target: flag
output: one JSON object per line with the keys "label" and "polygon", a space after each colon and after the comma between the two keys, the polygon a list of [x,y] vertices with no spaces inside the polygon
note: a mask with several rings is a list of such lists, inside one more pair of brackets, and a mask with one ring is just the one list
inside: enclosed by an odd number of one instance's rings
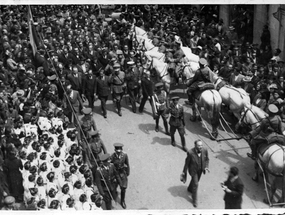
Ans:
{"label": "flag", "polygon": [[280,22],[281,22],[282,16],[285,15],[285,9],[284,9],[280,7],[279,7],[277,11],[274,13],[273,14],[274,19],[275,18]]}
{"label": "flag", "polygon": [[34,24],[33,18],[30,6],[28,6],[28,19],[29,35],[30,42],[32,49],[34,57],[37,51],[37,48],[39,44],[39,39],[37,34],[36,31]]}

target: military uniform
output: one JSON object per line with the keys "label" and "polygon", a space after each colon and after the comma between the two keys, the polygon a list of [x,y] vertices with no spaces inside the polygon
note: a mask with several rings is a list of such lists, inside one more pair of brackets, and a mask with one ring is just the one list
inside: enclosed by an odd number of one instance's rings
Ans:
{"label": "military uniform", "polygon": [[[135,114],[136,112],[136,101],[139,93],[140,87],[139,82],[141,77],[140,76],[139,71],[137,67],[130,67],[126,74],[125,79],[127,83],[127,91],[129,95],[129,98],[132,106],[132,110]],[[128,65],[132,66],[133,64],[134,66],[134,62],[128,62]]]}
{"label": "military uniform", "polygon": [[[165,129],[166,134],[169,135],[167,120],[168,116],[169,116],[167,113],[167,108],[169,107],[167,95],[166,91],[162,90],[159,91],[154,94],[155,103],[156,101],[157,116],[155,120],[156,120],[156,125],[155,129],[158,133],[159,127],[159,120],[160,116],[162,117]],[[156,86],[156,88],[160,88],[164,86],[163,85],[162,83],[158,83],[154,86]]]}
{"label": "military uniform", "polygon": [[122,116],[121,109],[121,101],[123,96],[125,92],[125,73],[121,71],[120,70],[120,66],[119,64],[115,64],[114,67],[115,71],[111,78],[110,82],[112,85],[112,93],[113,99],[116,103],[116,104],[118,111],[118,115],[121,116]]}
{"label": "military uniform", "polygon": [[272,104],[270,104],[268,108],[270,115],[266,118],[262,120],[260,126],[259,126],[254,130],[250,132],[252,139],[250,142],[250,146],[252,150],[252,154],[247,154],[249,157],[256,158],[257,154],[257,150],[259,146],[263,143],[269,144],[273,143],[277,143],[283,145],[285,145],[285,136],[282,134],[283,130],[282,121],[279,115],[275,115],[273,114],[277,114],[279,110],[278,109],[276,105]]}
{"label": "military uniform", "polygon": [[[174,101],[173,103],[171,103],[169,108],[168,111],[170,114],[170,119],[169,121],[170,129],[171,143],[174,147],[176,145],[174,136],[176,131],[177,129],[178,131],[180,136],[183,149],[186,150],[185,132],[185,127],[184,129],[185,124],[184,117],[184,113],[183,106],[180,104],[175,105]],[[179,98],[179,97],[173,97],[172,100],[180,99]]]}
{"label": "military uniform", "polygon": [[109,154],[99,155],[101,162],[106,162],[99,167],[98,167],[95,174],[95,182],[99,191],[100,195],[102,195],[106,205],[106,210],[111,210],[112,206],[112,202],[111,204],[112,198],[116,200],[116,188],[117,182],[119,179],[118,174],[113,163],[108,163],[108,160],[110,156]]}
{"label": "military uniform", "polygon": [[91,108],[85,108],[82,110],[85,115],[82,118],[80,123],[85,136],[88,138],[91,136],[88,134],[92,131],[96,131],[97,129],[96,123],[94,119],[91,114],[92,110]]}
{"label": "military uniform", "polygon": [[195,99],[193,94],[194,92],[199,90],[199,85],[203,83],[207,83],[210,82],[210,74],[209,76],[210,69],[211,68],[207,67],[206,68],[207,62],[204,58],[201,58],[199,62],[201,67],[195,74],[193,78],[188,84],[188,88],[187,92],[188,94],[188,98],[190,102],[190,103],[194,103]]}
{"label": "military uniform", "polygon": [[[95,137],[100,134],[98,132],[98,131],[99,130],[90,132],[91,139],[89,141],[89,145],[92,153],[94,157],[93,158],[90,154],[90,150],[87,150],[87,152],[91,162],[91,165],[96,169],[98,164],[100,163],[99,155],[100,156],[102,154],[106,154],[107,152],[107,150],[103,142],[100,137],[98,138]],[[93,169],[92,171],[95,173],[95,172]],[[95,161],[94,159],[95,157]]]}
{"label": "military uniform", "polygon": [[119,181],[119,185],[121,189],[121,204],[123,208],[126,208],[125,199],[125,195],[128,184],[128,177],[130,173],[130,169],[128,155],[125,153],[121,151],[117,153],[117,150],[122,150],[123,144],[117,143],[114,144],[116,152],[111,155],[111,161],[114,165],[120,179]]}

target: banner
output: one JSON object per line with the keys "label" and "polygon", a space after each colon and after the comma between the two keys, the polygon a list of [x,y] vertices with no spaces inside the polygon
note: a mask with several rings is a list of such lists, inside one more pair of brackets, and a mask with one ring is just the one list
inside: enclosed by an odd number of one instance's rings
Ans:
{"label": "banner", "polygon": [[37,51],[37,48],[39,44],[39,39],[36,33],[36,29],[35,28],[32,14],[30,6],[28,6],[28,19],[29,35],[30,42],[32,49],[34,57]]}

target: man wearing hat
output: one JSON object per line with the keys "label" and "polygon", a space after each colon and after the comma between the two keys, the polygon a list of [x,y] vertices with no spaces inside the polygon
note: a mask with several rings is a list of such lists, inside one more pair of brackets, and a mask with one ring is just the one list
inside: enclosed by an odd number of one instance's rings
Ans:
{"label": "man wearing hat", "polygon": [[102,163],[97,169],[95,173],[95,182],[97,186],[99,192],[101,196],[103,196],[107,210],[111,210],[112,208],[112,199],[115,200],[117,196],[116,191],[116,187],[119,180],[119,176],[115,168],[114,164],[109,162],[110,158],[110,154],[102,154],[98,157]]}
{"label": "man wearing hat", "polygon": [[170,128],[171,144],[174,146],[176,146],[175,137],[175,133],[177,129],[179,134],[180,135],[182,147],[184,151],[187,151],[185,137],[185,126],[184,113],[183,106],[177,102],[179,101],[179,96],[173,96],[171,97],[172,102],[171,102],[168,111],[167,109],[167,113],[170,113],[170,118],[169,122]]}
{"label": "man wearing hat", "polygon": [[145,105],[146,101],[149,100],[150,104],[151,105],[154,119],[156,118],[156,114],[154,108],[153,100],[154,88],[154,84],[150,78],[150,71],[149,71],[145,69],[141,82],[141,86],[143,98],[142,99],[139,108],[139,112],[142,113]]}
{"label": "man wearing hat", "polygon": [[16,210],[15,205],[15,198],[12,196],[6,196],[4,200],[4,207],[0,209],[3,210],[8,210],[6,211],[12,210]]}
{"label": "man wearing hat", "polygon": [[129,98],[132,106],[132,110],[135,114],[136,112],[136,102],[138,97],[139,91],[140,82],[141,76],[139,71],[137,67],[136,66],[134,61],[129,61],[128,63],[127,61],[128,69],[126,70],[125,81],[126,79],[127,89],[127,93],[129,94]]}
{"label": "man wearing hat", "polygon": [[92,109],[90,108],[84,108],[83,107],[82,112],[84,115],[81,120],[80,123],[81,126],[84,133],[85,137],[90,137],[90,132],[95,131],[97,131],[97,128],[95,120],[92,114]]}
{"label": "man wearing hat", "polygon": [[283,134],[284,129],[282,125],[282,121],[279,115],[278,114],[279,110],[277,106],[271,103],[268,107],[268,112],[269,116],[261,121],[261,124],[254,130],[250,132],[250,147],[252,151],[252,154],[248,153],[246,154],[254,160],[257,156],[257,151],[259,146],[264,143],[266,144],[277,143],[283,145],[284,145],[285,141],[285,137]]}
{"label": "man wearing hat", "polygon": [[238,36],[236,32],[233,30],[235,30],[234,26],[230,25],[232,26],[229,26],[229,30],[225,32],[226,42],[229,44],[231,44],[233,40],[237,40],[236,41],[238,40]]}
{"label": "man wearing hat", "polygon": [[114,73],[112,74],[110,82],[111,84],[112,93],[113,99],[116,104],[117,109],[118,111],[118,115],[121,116],[122,116],[121,107],[121,101],[123,96],[125,92],[125,73],[121,71],[121,67],[120,64],[116,63],[114,66]]}
{"label": "man wearing hat", "polygon": [[156,91],[154,94],[155,103],[157,112],[157,116],[155,120],[156,121],[156,125],[155,130],[157,133],[159,130],[159,120],[160,116],[162,117],[166,134],[169,135],[170,135],[169,131],[168,130],[167,118],[168,118],[167,110],[169,106],[169,103],[166,91],[162,89],[163,87],[163,83],[160,82],[156,84],[155,83]]}
{"label": "man wearing hat", "polygon": [[115,143],[114,146],[115,147],[115,151],[111,156],[111,162],[113,163],[118,174],[120,179],[118,182],[121,190],[121,206],[125,209],[126,209],[125,198],[126,191],[128,184],[128,177],[130,173],[130,169],[128,155],[122,151],[124,145],[120,143]]}
{"label": "man wearing hat", "polygon": [[188,84],[187,83],[188,88],[187,92],[190,105],[194,105],[195,101],[195,99],[194,95],[195,91],[199,90],[199,85],[203,84],[204,83],[211,83],[210,78],[210,72],[212,72],[208,66],[207,60],[205,58],[201,58],[199,61],[200,69],[197,70],[192,80],[190,80]]}
{"label": "man wearing hat", "polygon": [[100,161],[99,156],[102,154],[106,154],[107,152],[107,150],[101,138],[98,130],[94,130],[89,132],[89,138],[87,139],[89,144],[89,148],[91,149],[91,153],[90,150],[86,150],[88,156],[92,166],[92,171],[95,175],[95,170],[96,170],[100,163]]}

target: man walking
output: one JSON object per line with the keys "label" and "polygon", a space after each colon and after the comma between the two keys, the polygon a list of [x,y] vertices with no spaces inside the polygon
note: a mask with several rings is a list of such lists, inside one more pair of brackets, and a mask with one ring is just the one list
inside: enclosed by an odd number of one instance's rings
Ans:
{"label": "man walking", "polygon": [[231,167],[229,173],[228,179],[223,183],[221,183],[222,189],[223,189],[225,193],[224,197],[225,205],[225,209],[241,209],[242,197],[244,186],[242,180],[240,179],[238,175],[239,171],[237,167]]}
{"label": "man walking", "polygon": [[111,161],[114,165],[116,170],[118,173],[120,179],[119,181],[120,183],[119,184],[121,191],[121,206],[125,209],[126,209],[125,198],[126,191],[128,184],[128,177],[130,173],[130,169],[128,155],[122,151],[124,145],[120,143],[114,143],[115,151],[111,156]]}
{"label": "man walking", "polygon": [[187,151],[186,147],[185,134],[185,130],[184,125],[185,127],[184,113],[183,106],[180,104],[178,104],[179,98],[178,96],[174,96],[171,98],[172,102],[167,112],[168,113],[170,113],[170,118],[169,122],[170,128],[171,144],[174,146],[176,146],[175,137],[175,133],[177,129],[179,134],[180,135],[182,147],[184,151]]}
{"label": "man walking", "polygon": [[192,193],[193,205],[195,207],[197,207],[197,199],[198,183],[201,177],[202,173],[206,173],[207,170],[209,172],[208,166],[209,168],[209,160],[208,153],[207,149],[203,147],[203,145],[202,141],[198,139],[194,143],[195,145],[196,146],[187,152],[187,156],[185,160],[185,164],[181,175],[181,179],[185,184],[187,177],[187,169],[191,177],[191,181],[187,189],[189,191],[188,192]]}

